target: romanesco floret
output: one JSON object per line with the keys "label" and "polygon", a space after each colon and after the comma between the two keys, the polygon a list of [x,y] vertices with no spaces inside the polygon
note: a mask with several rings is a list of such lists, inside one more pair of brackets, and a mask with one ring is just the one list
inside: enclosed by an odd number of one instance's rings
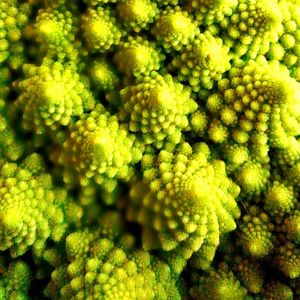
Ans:
{"label": "romanesco floret", "polygon": [[[298,132],[299,125],[297,124],[298,114],[297,106],[299,101],[300,85],[289,76],[287,69],[282,67],[275,61],[267,62],[265,58],[261,56],[256,60],[250,60],[246,64],[242,61],[237,63],[238,65],[231,68],[229,72],[229,79],[223,79],[219,81],[218,86],[219,93],[209,96],[206,105],[208,110],[212,115],[218,117],[212,120],[212,125],[219,124],[226,131],[226,135],[223,140],[216,140],[216,142],[223,142],[229,134],[233,140],[240,144],[248,143],[251,148],[251,152],[255,155],[257,160],[264,161],[270,147],[275,147],[279,148],[288,147],[290,141]],[[289,120],[285,118],[285,111],[290,113],[291,118]],[[214,141],[214,130],[212,129],[209,137]]]}
{"label": "romanesco floret", "polygon": [[148,41],[139,36],[137,38],[129,37],[127,41],[119,45],[116,52],[115,56],[115,60],[119,70],[123,72],[130,77],[133,75],[136,77],[143,75],[149,75],[152,71],[156,71],[160,69],[163,61],[164,57],[160,50],[155,48],[155,44]]}
{"label": "romanesco floret", "polygon": [[279,40],[275,43],[270,43],[270,48],[267,55],[270,59],[278,60],[279,61],[288,67],[291,75],[293,77],[299,81],[300,77],[300,63],[299,59],[300,49],[300,10],[299,3],[293,0],[285,1],[280,0],[278,4],[282,15],[282,25],[279,34]]}
{"label": "romanesco floret", "polygon": [[[145,154],[142,161],[144,180],[140,182],[134,182],[130,193],[131,197],[128,213],[128,218],[140,222],[143,227],[143,244],[146,249],[160,249],[175,252],[177,257],[182,257],[183,262],[191,257],[196,252],[200,254],[194,257],[195,264],[201,268],[206,268],[212,258],[219,239],[219,235],[234,230],[236,225],[234,219],[239,216],[239,210],[234,200],[240,190],[233,182],[226,177],[225,168],[223,161],[211,160],[208,147],[204,144],[196,144],[193,148],[187,143],[183,143],[179,146],[169,145],[159,152],[158,157],[152,152]],[[174,265],[174,269],[181,267]]]}
{"label": "romanesco floret", "polygon": [[298,82],[289,76],[287,69],[279,65],[277,61],[267,62],[265,58],[261,56],[254,61],[238,62],[238,66],[231,67],[228,78],[220,80],[218,84],[219,93],[211,94],[207,99],[206,104],[207,112],[211,116],[207,131],[208,137],[216,143],[221,145],[221,150],[224,154],[224,158],[229,168],[234,174],[243,192],[254,195],[264,191],[268,180],[270,168],[270,158],[269,153],[275,149],[276,159],[283,166],[288,160],[290,164],[298,162],[300,152],[297,137],[299,130],[299,111],[298,106],[300,87]]}
{"label": "romanesco floret", "polygon": [[20,91],[20,95],[14,103],[14,109],[23,111],[23,125],[24,129],[34,131],[38,134],[42,134],[48,129],[56,131],[61,126],[66,126],[72,122],[72,118],[79,116],[85,112],[91,110],[94,105],[94,99],[87,83],[78,72],[76,64],[70,64],[66,65],[61,63],[50,60],[45,60],[41,66],[29,65],[24,65],[25,79],[16,83],[16,88]]}
{"label": "romanesco floret", "polygon": [[297,200],[292,186],[288,186],[280,182],[276,181],[272,183],[272,184],[267,191],[265,195],[264,206],[265,210],[272,216],[281,216],[281,217],[285,214],[290,212],[294,207]]}
{"label": "romanesco floret", "polygon": [[179,75],[178,77],[180,81],[188,80],[193,90],[197,92],[202,89],[212,89],[214,82],[218,82],[222,78],[222,74],[230,69],[230,63],[229,48],[223,45],[222,40],[213,36],[208,30],[207,32],[202,33],[185,47],[183,47],[179,55],[172,60],[172,65],[179,70]]}
{"label": "romanesco floret", "polygon": [[192,42],[199,33],[199,29],[196,22],[193,21],[193,20],[186,11],[182,11],[180,7],[178,5],[173,9],[169,9],[163,10],[161,15],[159,16],[154,25],[151,32],[154,34],[159,44],[163,46],[167,52],[174,50],[180,50],[185,45],[187,45]]}
{"label": "romanesco floret", "polygon": [[255,161],[247,161],[241,165],[236,171],[236,176],[235,174],[236,181],[242,190],[243,194],[255,196],[260,194],[265,191],[270,173],[268,168],[265,166],[263,166]]}
{"label": "romanesco floret", "polygon": [[219,299],[230,300],[247,300],[247,290],[241,285],[239,281],[230,270],[224,262],[219,264],[218,268],[216,270],[212,269],[203,277],[197,275],[199,274],[195,274],[193,280],[193,286],[190,290],[190,294],[193,299],[204,299],[215,300]]}
{"label": "romanesco floret", "polygon": [[116,23],[116,18],[112,14],[110,10],[100,6],[96,9],[89,8],[86,12],[82,17],[82,25],[83,35],[86,41],[88,47],[91,51],[98,52],[105,52],[111,49],[112,46],[119,44],[122,35],[121,31]]}
{"label": "romanesco floret", "polygon": [[250,58],[254,58],[260,54],[265,54],[269,49],[270,42],[276,42],[278,39],[282,16],[278,5],[277,0],[239,0],[237,5],[232,10],[232,14],[224,18],[220,23],[220,30],[225,33],[222,37],[224,41],[224,44],[228,45],[237,57],[245,55]]}
{"label": "romanesco floret", "polygon": [[89,69],[89,72],[91,83],[96,90],[99,91],[103,91],[107,92],[112,91],[117,88],[119,83],[120,79],[116,70],[113,66],[107,59],[103,58],[102,59],[98,59],[93,61]]}
{"label": "romanesco floret", "polygon": [[71,59],[74,51],[75,36],[77,29],[74,23],[73,16],[71,12],[64,7],[57,9],[49,8],[39,10],[38,15],[36,19],[36,23],[34,24],[37,36],[37,40],[43,47],[47,47],[46,51],[48,56],[51,55],[57,55],[58,57],[65,56],[70,56]]}
{"label": "romanesco floret", "polygon": [[176,279],[167,265],[152,258],[150,254],[142,250],[134,251],[131,249],[122,249],[122,242],[120,247],[107,238],[101,238],[97,234],[86,230],[79,232],[75,232],[69,235],[66,239],[66,252],[68,260],[66,264],[57,268],[52,274],[52,279],[47,288],[47,295],[55,299],[67,298],[68,299],[121,299],[126,300],[137,299],[146,299],[144,300],[159,299],[163,300],[172,299],[180,299],[180,295],[176,285]]}
{"label": "romanesco floret", "polygon": [[243,248],[244,252],[252,257],[259,258],[263,257],[269,254],[272,250],[274,246],[274,238],[273,234],[274,226],[271,222],[267,215],[262,211],[260,211],[258,207],[253,206],[249,208],[249,214],[244,216],[243,217],[241,225],[239,227],[239,238],[238,242]]}
{"label": "romanesco floret", "polygon": [[199,20],[200,24],[204,26],[208,26],[213,25],[221,21],[227,16],[232,15],[233,11],[237,6],[239,1],[235,0],[189,0],[191,1],[185,0],[189,11],[195,13],[197,20]]}
{"label": "romanesco floret", "polygon": [[153,144],[159,148],[163,146],[164,139],[175,143],[179,143],[181,138],[181,132],[188,129],[189,124],[187,116],[197,109],[197,103],[191,98],[190,91],[187,87],[174,80],[171,75],[162,76],[155,72],[151,72],[150,76],[143,77],[142,82],[134,86],[129,86],[120,91],[123,104],[120,114],[121,120],[129,120],[129,131],[139,134],[146,144]]}
{"label": "romanesco floret", "polygon": [[78,174],[78,178],[81,185],[86,186],[92,180],[98,184],[105,186],[106,189],[112,191],[117,183],[117,179],[129,180],[133,172],[132,166],[141,159],[143,150],[142,143],[137,140],[133,135],[129,134],[125,126],[119,123],[117,117],[109,114],[102,105],[98,104],[92,112],[88,114],[83,114],[80,119],[70,129],[70,133],[65,142],[58,161],[65,166],[65,182],[69,183],[72,179],[68,170],[72,169]]}
{"label": "romanesco floret", "polygon": [[[1,166],[0,173],[0,236],[1,242],[0,247],[0,251],[9,250],[13,258],[24,254],[31,246],[37,256],[41,255],[47,239],[50,238],[56,241],[60,240],[64,235],[69,224],[67,207],[73,203],[67,196],[65,191],[55,188],[52,184],[52,180],[50,175],[44,172],[42,160],[37,154],[32,154],[25,159],[19,166],[15,163],[6,163]],[[78,206],[78,216],[80,218],[80,209]]]}
{"label": "romanesco floret", "polygon": [[7,0],[1,2],[0,7],[0,63],[7,61],[11,68],[15,69],[21,66],[25,60],[24,53],[25,50],[22,41],[22,32],[27,24],[28,23],[31,10],[30,5],[26,3],[20,3],[16,0]]}
{"label": "romanesco floret", "polygon": [[150,0],[118,0],[117,3],[116,11],[119,17],[122,24],[127,28],[135,32],[139,32],[143,29],[147,29],[154,20],[158,12],[157,6],[155,2]]}

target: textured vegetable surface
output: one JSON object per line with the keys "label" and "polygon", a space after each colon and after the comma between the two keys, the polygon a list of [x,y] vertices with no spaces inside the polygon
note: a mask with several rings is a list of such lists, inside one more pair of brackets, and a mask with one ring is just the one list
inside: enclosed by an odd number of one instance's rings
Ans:
{"label": "textured vegetable surface", "polygon": [[199,300],[281,300],[300,299],[300,0],[2,0],[0,4],[0,299],[24,299]]}

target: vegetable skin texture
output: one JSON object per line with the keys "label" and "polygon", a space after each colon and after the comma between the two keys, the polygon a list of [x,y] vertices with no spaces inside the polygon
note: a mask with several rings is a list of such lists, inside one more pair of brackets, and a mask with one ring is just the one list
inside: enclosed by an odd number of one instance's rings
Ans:
{"label": "vegetable skin texture", "polygon": [[153,299],[158,300],[221,299],[300,299],[300,67],[300,0],[3,0],[0,5],[0,299]]}

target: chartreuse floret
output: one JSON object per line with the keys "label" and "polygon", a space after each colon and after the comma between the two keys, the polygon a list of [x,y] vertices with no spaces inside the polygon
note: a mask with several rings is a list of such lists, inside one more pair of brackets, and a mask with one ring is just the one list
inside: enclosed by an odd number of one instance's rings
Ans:
{"label": "chartreuse floret", "polygon": [[62,6],[58,8],[52,8],[48,7],[44,9],[40,9],[37,16],[36,21],[34,25],[36,32],[38,41],[46,50],[49,58],[50,53],[59,57],[63,57],[67,55],[71,57],[76,58],[76,54],[74,50],[75,36],[77,29],[74,23],[75,18],[72,13]]}
{"label": "chartreuse floret", "polygon": [[85,230],[80,232],[75,232],[69,235],[66,240],[66,248],[67,260],[66,264],[59,266],[52,274],[52,278],[46,290],[46,295],[54,299],[104,299],[137,300],[141,299],[148,300],[154,300],[181,299],[178,288],[176,286],[176,278],[168,266],[150,255],[148,252],[141,250],[135,250],[130,247],[126,247],[123,241],[119,246],[110,240]]}
{"label": "chartreuse floret", "polygon": [[255,206],[251,206],[249,210],[248,214],[243,217],[239,226],[239,236],[238,243],[242,246],[244,253],[252,257],[257,258],[261,258],[271,253],[274,246],[274,236],[273,234],[274,226],[266,213],[265,213]]}
{"label": "chartreuse floret", "polygon": [[15,69],[22,65],[24,58],[24,47],[22,43],[22,32],[29,21],[29,17],[31,9],[29,4],[25,3],[21,3],[21,1],[13,0],[6,0],[0,2],[0,65],[6,61],[8,61],[9,66]]}
{"label": "chartreuse floret", "polygon": [[160,50],[155,47],[155,43],[149,41],[141,37],[129,37],[127,41],[120,43],[117,49],[115,56],[115,60],[119,70],[125,73],[129,77],[133,76],[138,77],[142,75],[149,75],[152,71],[156,71],[160,69],[163,61],[165,57]]}
{"label": "chartreuse floret", "polygon": [[14,131],[12,129],[7,120],[4,116],[0,114],[0,167],[4,161],[15,161],[21,157],[24,151],[24,146],[17,138]]}
{"label": "chartreuse floret", "polygon": [[0,299],[8,299],[25,300],[30,299],[28,292],[32,278],[31,270],[29,265],[25,262],[21,260],[12,260],[7,267],[5,262],[1,262],[0,279]]}
{"label": "chartreuse floret", "polygon": [[96,90],[103,91],[107,92],[112,91],[117,88],[120,80],[117,71],[114,67],[108,60],[104,58],[100,58],[95,60],[91,63],[89,70],[90,79],[93,85],[93,86]]}
{"label": "chartreuse floret", "polygon": [[214,25],[223,20],[225,16],[231,16],[233,9],[238,5],[238,0],[184,0],[188,8],[188,11],[194,13],[197,19],[201,25],[206,26]]}
{"label": "chartreuse floret", "polygon": [[118,179],[128,180],[133,174],[133,165],[141,159],[143,148],[142,144],[138,142],[134,135],[128,134],[128,130],[125,125],[120,125],[116,116],[110,115],[101,104],[98,104],[93,111],[88,114],[83,114],[79,120],[70,127],[70,133],[63,145],[59,160],[61,164],[65,167],[64,178],[66,183],[72,182],[72,177],[69,176],[71,170],[75,171],[82,187],[88,185],[91,181],[101,185],[108,190],[112,191],[116,185]]}
{"label": "chartreuse floret", "polygon": [[247,161],[239,167],[236,172],[234,176],[238,185],[241,187],[243,194],[253,196],[258,195],[262,192],[265,191],[270,173],[268,168],[254,161]]}
{"label": "chartreuse floret", "polygon": [[225,46],[220,38],[215,38],[208,30],[195,38],[192,42],[187,44],[187,46],[182,48],[180,54],[174,57],[172,64],[179,72],[178,79],[184,81],[187,79],[193,90],[197,92],[202,89],[212,89],[214,82],[219,81],[224,73],[230,69],[230,63],[229,48]]}
{"label": "chartreuse floret", "polygon": [[293,186],[287,185],[280,182],[276,181],[272,183],[272,184],[267,191],[265,195],[264,203],[264,207],[270,216],[277,217],[277,216],[281,217],[286,214],[292,211],[297,201]]}
{"label": "chartreuse floret", "polygon": [[195,253],[193,259],[193,266],[204,269],[208,268],[219,242],[219,235],[234,230],[236,226],[234,219],[240,215],[235,199],[239,192],[239,188],[226,176],[225,166],[222,161],[210,159],[210,150],[206,144],[197,144],[192,147],[187,143],[182,142],[179,146],[167,145],[157,156],[151,151],[143,156],[142,165],[144,177],[143,181],[133,181],[130,196],[130,203],[128,207],[127,216],[129,220],[139,222],[142,226],[143,230],[142,237],[144,249],[161,249],[166,251],[165,256],[175,270],[180,272],[186,261]]}
{"label": "chartreuse floret", "polygon": [[78,72],[76,64],[63,64],[59,62],[55,62],[50,60],[45,60],[41,66],[30,65],[24,65],[25,79],[17,82],[15,84],[20,93],[13,105],[14,110],[21,110],[23,114],[22,124],[25,129],[33,131],[39,134],[45,133],[47,129],[56,130],[61,126],[68,126],[72,121],[73,117],[79,116],[85,112],[91,110],[94,106],[94,99],[89,89],[88,83]]}
{"label": "chartreuse floret", "polygon": [[235,57],[239,57],[245,55],[249,58],[254,58],[260,54],[265,54],[269,49],[270,42],[277,42],[282,18],[280,11],[280,8],[277,3],[277,0],[239,0],[237,6],[235,6],[230,15],[225,17],[220,23],[219,27],[224,34],[221,33],[224,43],[229,46],[234,53]]}
{"label": "chartreuse floret", "polygon": [[163,146],[164,139],[179,144],[182,131],[188,129],[188,116],[198,108],[196,102],[191,98],[190,89],[176,81],[169,75],[162,76],[155,72],[148,76],[143,78],[141,83],[134,86],[129,86],[120,91],[123,104],[120,113],[120,118],[129,122],[129,130],[140,135],[146,144],[153,144],[159,148]]}
{"label": "chartreuse floret", "polygon": [[144,0],[118,0],[116,10],[120,21],[126,28],[135,32],[139,32],[143,29],[147,29],[154,20],[159,11],[155,2],[156,1]]}
{"label": "chartreuse floret", "polygon": [[247,300],[247,290],[241,285],[239,281],[230,270],[226,263],[220,263],[216,270],[212,268],[203,276],[199,276],[198,274],[194,274],[193,279],[193,285],[190,290],[190,294],[193,299],[200,299],[215,300],[219,299],[230,300]]}
{"label": "chartreuse floret", "polygon": [[190,124],[193,132],[198,136],[202,137],[205,136],[207,130],[208,122],[208,117],[205,111],[200,107],[191,115],[190,122]]}
{"label": "chartreuse floret", "polygon": [[88,7],[87,11],[81,16],[82,22],[83,37],[84,37],[88,47],[91,51],[98,52],[105,52],[111,49],[112,46],[119,44],[122,34],[116,22],[116,18],[112,15],[112,11],[109,9],[100,6],[94,9]]}
{"label": "chartreuse floret", "polygon": [[[239,144],[233,141],[228,142],[230,143],[222,143],[222,148],[226,162],[227,169],[231,172],[235,170],[246,162],[251,159],[251,154],[246,145]],[[217,140],[223,141],[228,135],[226,128],[216,122],[209,130],[208,133],[216,143]],[[229,117],[234,115],[228,109]],[[209,120],[209,116],[206,116],[206,119]],[[219,126],[220,130],[217,130]],[[193,128],[194,131],[197,128]]]}
{"label": "chartreuse floret", "polygon": [[22,255],[31,247],[37,256],[41,255],[46,242],[48,238],[58,242],[62,238],[70,224],[80,218],[80,208],[73,205],[74,203],[67,195],[64,190],[55,188],[52,183],[51,176],[44,171],[43,163],[38,155],[33,154],[25,159],[22,163],[18,165],[14,163],[6,163],[1,166],[0,173],[0,236],[1,238],[0,251],[9,250],[12,257],[16,257]]}
{"label": "chartreuse floret", "polygon": [[[277,61],[267,62],[265,58],[261,56],[255,60],[251,60],[247,62],[236,62],[229,72],[229,77],[223,79],[218,82],[218,93],[214,93],[209,96],[206,103],[207,110],[211,117],[210,119],[211,123],[208,133],[210,138],[217,143],[222,143],[225,150],[229,155],[225,155],[227,160],[235,164],[234,153],[245,153],[241,163],[245,161],[247,151],[257,162],[264,163],[269,161],[268,153],[271,148],[279,149],[284,152],[284,155],[297,158],[297,149],[295,154],[296,137],[300,131],[299,117],[300,113],[299,106],[300,84],[290,77],[287,69],[279,65]],[[234,148],[231,142],[230,144],[231,150],[226,146],[229,139],[238,146]]]}
{"label": "chartreuse floret", "polygon": [[[300,145],[300,141],[298,137],[294,136],[287,139],[285,139],[286,144],[284,144],[276,149],[276,155],[277,161],[290,180],[294,183],[296,183],[299,179]],[[298,117],[296,120],[287,120],[291,121],[291,125],[296,129],[296,126],[299,126],[300,122]],[[299,185],[295,184],[294,188],[298,190]],[[295,107],[295,113],[297,114],[297,107]]]}
{"label": "chartreuse floret", "polygon": [[290,72],[291,76],[300,81],[300,15],[299,2],[291,0],[287,1],[280,0],[278,5],[279,5],[282,16],[282,26],[279,35],[279,40],[275,43],[271,43],[269,51],[267,55],[269,58],[280,61],[282,63],[287,66]]}
{"label": "chartreuse floret", "polygon": [[189,16],[188,12],[184,11],[177,5],[175,8],[163,10],[156,20],[151,32],[155,35],[158,43],[162,45],[167,52],[174,50],[181,50],[182,47],[192,42],[199,33],[198,24]]}

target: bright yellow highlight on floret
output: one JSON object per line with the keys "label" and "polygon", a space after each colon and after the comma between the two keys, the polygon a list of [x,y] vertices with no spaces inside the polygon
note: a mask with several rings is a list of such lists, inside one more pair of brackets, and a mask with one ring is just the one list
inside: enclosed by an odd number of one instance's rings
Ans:
{"label": "bright yellow highlight on floret", "polygon": [[116,20],[114,16],[112,16],[111,11],[103,8],[99,7],[96,9],[88,9],[86,13],[82,17],[82,24],[83,34],[88,46],[92,51],[99,52],[104,52],[110,49],[114,45],[119,43],[122,34],[116,23]]}
{"label": "bright yellow highlight on floret", "polygon": [[143,29],[147,29],[152,22],[153,22],[155,17],[158,12],[157,6],[154,1],[146,0],[119,0],[117,4],[116,10],[119,17],[122,22],[129,30],[133,30],[135,32],[139,32]]}
{"label": "bright yellow highlight on floret", "polygon": [[188,44],[192,42],[197,36],[200,33],[196,22],[190,17],[186,11],[182,11],[178,5],[175,9],[170,9],[164,10],[162,14],[159,16],[152,29],[152,32],[155,36],[158,42],[161,43],[167,52],[170,52],[174,50],[181,50],[183,46]]}

